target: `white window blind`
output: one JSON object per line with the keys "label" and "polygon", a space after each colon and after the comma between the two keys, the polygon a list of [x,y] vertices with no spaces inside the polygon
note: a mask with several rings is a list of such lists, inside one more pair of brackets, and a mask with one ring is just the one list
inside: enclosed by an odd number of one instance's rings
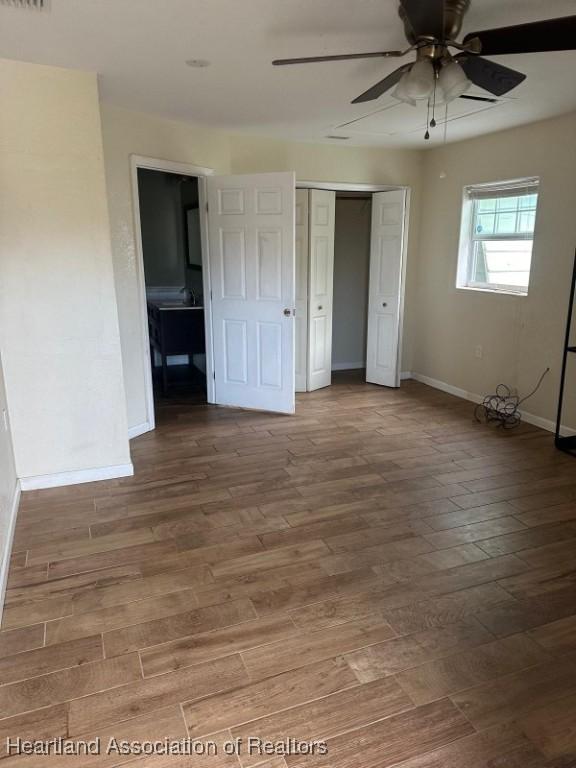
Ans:
{"label": "white window blind", "polygon": [[539,181],[536,177],[512,181],[470,186],[464,188],[464,198],[457,287],[522,294],[528,291],[538,199]]}

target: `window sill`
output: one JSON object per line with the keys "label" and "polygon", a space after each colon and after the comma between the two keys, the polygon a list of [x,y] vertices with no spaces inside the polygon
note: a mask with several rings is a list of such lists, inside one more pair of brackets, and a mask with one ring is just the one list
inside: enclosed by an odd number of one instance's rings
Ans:
{"label": "window sill", "polygon": [[500,295],[512,296],[524,298],[528,296],[528,291],[516,291],[494,288],[486,288],[474,286],[457,286],[455,287],[459,290],[470,292],[478,292],[487,294]]}

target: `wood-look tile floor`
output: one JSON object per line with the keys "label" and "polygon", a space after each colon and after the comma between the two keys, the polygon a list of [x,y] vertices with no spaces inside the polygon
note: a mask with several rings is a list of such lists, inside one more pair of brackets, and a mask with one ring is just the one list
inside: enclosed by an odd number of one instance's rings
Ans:
{"label": "wood-look tile floor", "polygon": [[396,391],[363,384],[356,374],[343,374],[327,389],[299,397],[295,418],[180,403],[162,405],[157,431],[132,441],[135,478],[24,494],[19,512],[0,645],[0,767],[21,766],[240,766],[237,756],[178,758],[107,755],[80,757],[6,756],[6,736],[42,739],[53,737],[147,740],[191,737],[221,744],[232,738],[326,740],[328,755],[275,757],[241,754],[241,765],[268,768],[460,768],[573,766],[576,759],[576,462],[553,449],[552,435],[526,425],[507,433],[473,422],[471,404],[409,381]]}

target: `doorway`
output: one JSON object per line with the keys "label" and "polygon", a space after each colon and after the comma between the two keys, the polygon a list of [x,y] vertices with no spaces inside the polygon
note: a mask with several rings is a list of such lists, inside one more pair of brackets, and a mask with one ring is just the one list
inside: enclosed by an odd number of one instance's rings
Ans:
{"label": "doorway", "polygon": [[203,299],[210,294],[209,273],[206,262],[206,202],[205,177],[211,173],[210,169],[132,155],[131,164],[137,255],[136,264],[140,297],[147,417],[146,424],[130,433],[131,438],[155,428],[157,411],[178,403],[191,404],[209,401],[212,393],[210,372],[212,364],[211,345],[210,304]]}
{"label": "doorway", "polygon": [[199,178],[161,171],[140,168],[137,172],[140,209],[140,225],[145,279],[153,393],[156,410],[175,403],[192,405],[206,402],[206,358],[202,272],[202,252],[199,223]]}
{"label": "doorway", "polygon": [[317,185],[310,183],[297,189],[296,242],[297,327],[296,332],[296,391],[311,391],[331,385],[333,371],[365,369],[367,382],[393,387],[400,386],[400,360],[409,190],[347,185]]}

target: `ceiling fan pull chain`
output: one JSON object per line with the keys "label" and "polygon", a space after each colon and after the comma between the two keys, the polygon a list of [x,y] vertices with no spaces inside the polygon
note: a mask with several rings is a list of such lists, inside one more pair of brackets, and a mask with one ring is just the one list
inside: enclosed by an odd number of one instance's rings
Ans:
{"label": "ceiling fan pull chain", "polygon": [[434,83],[433,98],[432,119],[430,122],[430,127],[435,128],[437,124],[436,122],[435,115],[436,100],[437,84],[437,80],[435,75]]}

